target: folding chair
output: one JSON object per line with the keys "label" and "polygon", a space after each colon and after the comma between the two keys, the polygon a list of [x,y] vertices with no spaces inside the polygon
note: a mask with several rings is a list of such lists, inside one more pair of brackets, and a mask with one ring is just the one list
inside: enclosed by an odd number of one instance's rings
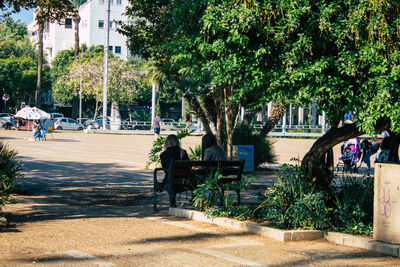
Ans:
{"label": "folding chair", "polygon": [[53,136],[54,126],[48,126],[46,130],[46,133],[51,134],[51,137],[53,141]]}

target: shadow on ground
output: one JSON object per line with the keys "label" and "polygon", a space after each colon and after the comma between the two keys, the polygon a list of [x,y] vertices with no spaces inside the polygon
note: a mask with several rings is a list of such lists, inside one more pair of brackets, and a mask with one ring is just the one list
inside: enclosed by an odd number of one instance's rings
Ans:
{"label": "shadow on ground", "polygon": [[29,208],[20,210],[16,213],[7,215],[12,223],[21,223],[32,221],[102,217],[133,216],[147,216],[152,213],[153,182],[151,171],[131,171],[118,164],[112,163],[100,164],[96,163],[66,162],[41,161],[28,157],[19,158],[23,162],[25,176],[20,180],[21,194],[16,198],[20,204],[27,203]]}

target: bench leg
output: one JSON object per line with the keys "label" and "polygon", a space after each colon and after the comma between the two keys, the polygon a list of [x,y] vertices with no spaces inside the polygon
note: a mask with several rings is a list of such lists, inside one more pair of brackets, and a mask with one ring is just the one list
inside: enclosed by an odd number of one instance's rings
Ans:
{"label": "bench leg", "polygon": [[153,211],[158,211],[157,206],[157,193],[156,186],[154,186],[153,191]]}
{"label": "bench leg", "polygon": [[174,191],[172,190],[171,186],[168,186],[168,191],[170,203],[170,207],[176,207],[176,195]]}

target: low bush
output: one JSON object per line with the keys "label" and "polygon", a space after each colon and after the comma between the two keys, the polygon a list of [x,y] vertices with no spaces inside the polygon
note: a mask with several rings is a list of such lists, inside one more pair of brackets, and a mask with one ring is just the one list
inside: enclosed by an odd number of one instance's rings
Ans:
{"label": "low bush", "polygon": [[17,154],[14,150],[10,149],[8,145],[1,141],[0,142],[0,211],[1,207],[10,202],[16,185],[17,180],[22,176],[22,167],[21,162],[17,160],[16,156]]}
{"label": "low bush", "polygon": [[235,145],[254,145],[254,167],[256,167],[263,163],[274,163],[275,155],[273,154],[271,146],[267,138],[263,138],[255,131],[251,125],[245,124],[240,124],[236,127],[232,137],[232,143]]}
{"label": "low bush", "polygon": [[373,210],[374,180],[371,178],[364,178],[347,177],[340,179],[340,184],[332,189],[334,198],[333,204],[334,204],[332,220],[332,228],[333,230],[350,234],[358,234],[371,235],[373,228]]}
{"label": "low bush", "polygon": [[196,145],[194,149],[190,148],[188,149],[190,150],[188,154],[189,159],[193,161],[197,161],[201,160],[202,150],[201,145]]}
{"label": "low bush", "polygon": [[329,231],[335,231],[359,235],[371,235],[372,231],[373,209],[373,178],[341,178],[339,183],[328,192],[316,190],[307,183],[303,172],[299,166],[283,165],[277,183],[260,193],[260,205],[233,207],[225,204],[216,206],[221,195],[220,189],[216,184],[218,177],[209,180],[196,190],[195,206],[210,216],[223,216],[235,218],[239,220],[268,221],[270,226],[288,230],[299,229],[315,229]]}
{"label": "low bush", "polygon": [[278,180],[272,187],[263,192],[260,196],[261,203],[254,211],[254,218],[261,220],[266,220],[271,221],[273,225],[283,229],[320,229],[325,228],[328,222],[328,209],[326,205],[326,193],[322,192],[318,192],[307,183],[304,174],[298,166],[282,165],[282,174],[279,175]]}
{"label": "low bush", "polygon": [[[219,181],[224,176],[218,171],[213,175],[211,175],[205,179],[204,183],[197,186],[193,193],[194,195],[194,207],[199,210],[203,211],[215,206],[227,208],[234,205],[237,201],[236,192],[238,190],[242,191],[246,189],[250,184],[252,178],[244,178],[239,182],[226,183],[220,184]],[[229,204],[229,192],[234,191],[235,197]]]}

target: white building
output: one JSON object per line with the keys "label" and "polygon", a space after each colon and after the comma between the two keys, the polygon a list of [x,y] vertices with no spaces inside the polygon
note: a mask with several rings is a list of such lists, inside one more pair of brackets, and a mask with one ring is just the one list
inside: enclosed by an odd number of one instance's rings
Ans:
{"label": "white building", "polygon": [[[89,47],[93,45],[105,45],[105,28],[106,6],[104,0],[89,0],[79,8],[79,12],[81,19],[79,25],[79,37],[80,45],[85,44]],[[44,29],[44,51],[47,59],[50,63],[59,51],[66,50],[74,47],[74,23],[72,18],[67,18],[61,23],[46,23]],[[109,51],[126,60],[131,54],[126,45],[127,39],[125,36],[117,32],[118,21],[127,21],[127,17],[123,15],[127,5],[127,0],[110,0],[110,21],[109,44]],[[37,41],[38,33],[38,27],[34,20],[28,26],[28,31],[33,42]]]}

